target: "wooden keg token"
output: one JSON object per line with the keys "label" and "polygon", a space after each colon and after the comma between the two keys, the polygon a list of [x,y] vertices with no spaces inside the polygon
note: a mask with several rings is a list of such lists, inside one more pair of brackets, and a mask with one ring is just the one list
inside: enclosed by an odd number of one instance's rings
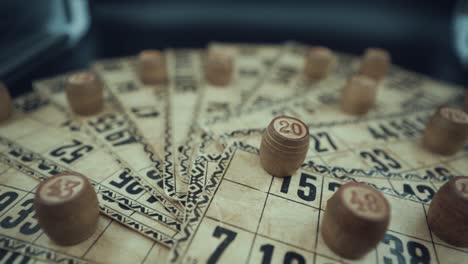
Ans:
{"label": "wooden keg token", "polygon": [[374,248],[384,236],[390,221],[390,205],[384,196],[378,191],[365,184],[352,182],[345,184],[328,200],[322,223],[321,231],[324,241],[331,250],[338,255],[344,258],[353,259],[357,259],[362,257]]}
{"label": "wooden keg token", "polygon": [[468,133],[468,114],[460,109],[449,107],[440,107],[429,120],[426,126],[423,139],[423,145],[432,152],[443,155],[452,155],[464,147]]}
{"label": "wooden keg token", "polygon": [[359,74],[367,76],[377,81],[383,79],[387,73],[391,65],[391,59],[390,55],[386,50],[379,48],[368,48],[365,52],[361,61],[360,69]]}
{"label": "wooden keg token", "polygon": [[468,247],[468,177],[464,176],[458,176],[453,178],[442,186],[433,198],[428,211],[427,221],[432,232],[438,237],[449,244],[459,247]]}
{"label": "wooden keg token", "polygon": [[308,128],[301,120],[287,116],[278,116],[272,120],[263,135],[260,147],[260,159],[262,167],[270,174],[274,176],[281,177],[292,175],[301,165],[305,159],[308,150],[309,142],[309,133]]}
{"label": "wooden keg token", "polygon": [[304,72],[307,79],[311,80],[315,80],[325,78],[332,70],[336,63],[336,59],[332,51],[326,47],[322,47],[316,46],[318,47],[311,47],[306,56],[305,61]]}
{"label": "wooden keg token", "polygon": [[227,53],[217,49],[210,49],[207,56],[205,64],[205,79],[211,84],[217,86],[225,86],[229,84],[232,78],[234,66],[233,58]]}
{"label": "wooden keg token", "polygon": [[69,76],[66,80],[65,89],[67,98],[71,108],[76,114],[81,115],[91,115],[99,113],[102,110],[104,101],[103,98],[103,84],[95,73],[88,71],[84,71],[82,72],[76,73]]}
{"label": "wooden keg token", "polygon": [[167,80],[167,71],[166,62],[164,56],[160,51],[156,50],[145,50],[140,52],[138,56],[137,65],[137,71],[141,81],[145,84],[150,85],[155,85],[165,83]]}
{"label": "wooden keg token", "polygon": [[96,230],[99,214],[99,209],[97,196],[95,191],[86,177],[80,174],[67,172],[52,177],[41,183],[38,188],[35,195],[34,204],[39,225],[51,240],[60,245],[73,245],[82,242],[91,236]]}
{"label": "wooden keg token", "polygon": [[377,82],[374,80],[364,75],[355,75],[350,78],[347,82],[345,86],[342,91],[341,100],[341,109],[345,112],[354,115],[361,115],[366,113],[375,105],[377,90]]}
{"label": "wooden keg token", "polygon": [[10,94],[6,86],[3,82],[0,82],[0,123],[4,122],[5,121],[11,116],[13,108],[12,101]]}

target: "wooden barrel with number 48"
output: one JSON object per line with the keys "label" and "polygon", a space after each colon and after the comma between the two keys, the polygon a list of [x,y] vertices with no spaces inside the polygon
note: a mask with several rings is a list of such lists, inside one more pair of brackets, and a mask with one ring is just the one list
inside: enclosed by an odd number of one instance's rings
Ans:
{"label": "wooden barrel with number 48", "polygon": [[456,176],[442,186],[433,198],[428,211],[427,220],[432,232],[445,242],[458,247],[468,247],[468,176]]}
{"label": "wooden barrel with number 48", "polygon": [[66,172],[51,177],[40,184],[35,194],[34,205],[38,222],[40,226],[49,238],[59,245],[73,245],[82,242],[91,236],[96,230],[99,214],[99,209],[97,196],[93,187],[85,176],[75,173]]}
{"label": "wooden barrel with number 48", "polygon": [[321,225],[321,234],[326,245],[335,253],[341,257],[351,259],[357,259],[362,257],[378,245],[379,241],[383,238],[389,224],[391,211],[390,205],[384,196],[378,191],[363,183],[349,182],[340,187],[327,202],[326,208]]}

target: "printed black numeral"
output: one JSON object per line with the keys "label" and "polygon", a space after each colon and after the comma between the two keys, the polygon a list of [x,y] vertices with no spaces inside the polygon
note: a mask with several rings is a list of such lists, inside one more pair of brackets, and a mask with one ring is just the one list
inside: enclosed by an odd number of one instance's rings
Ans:
{"label": "printed black numeral", "polygon": [[[407,244],[407,250],[410,257],[410,263],[412,264],[421,263],[425,264],[426,263],[430,263],[431,261],[429,250],[423,245],[414,241],[409,241]],[[382,241],[384,244],[392,246],[390,249],[391,254],[396,257],[398,264],[406,264],[406,260],[404,254],[404,247],[402,241],[397,237],[390,234],[385,234],[384,238]],[[387,264],[393,263],[393,260],[387,256],[383,256],[384,263]]]}
{"label": "printed black numeral", "polygon": [[260,247],[260,251],[263,253],[262,264],[270,264],[272,259],[274,248],[274,246],[270,244],[265,244]]}
{"label": "printed black numeral", "polygon": [[146,175],[147,177],[156,181],[157,186],[162,189],[163,188],[164,188],[163,184],[164,184],[161,176],[160,173],[155,170],[151,170],[146,173]]}
{"label": "printed black numeral", "polygon": [[[8,229],[16,227],[24,222],[34,211],[33,202],[34,204],[34,199],[29,199],[25,201],[20,205],[25,208],[18,212],[18,216],[16,219],[11,216],[6,216],[0,223],[0,227]],[[27,235],[31,235],[39,231],[41,229],[37,223],[32,223],[28,221],[23,224],[20,228],[20,233]],[[31,218],[35,218],[34,214]]]}
{"label": "printed black numeral", "polygon": [[[305,264],[306,262],[305,258],[300,254],[292,251],[288,251],[285,255],[283,261],[284,264],[289,264],[293,263],[300,264]],[[274,250],[274,246],[270,244],[265,244],[260,247],[260,250],[263,254],[262,260],[261,264],[269,264],[271,263]]]}
{"label": "printed black numeral", "polygon": [[[396,257],[397,259],[397,263],[400,264],[405,264],[406,262],[404,255],[404,249],[402,241],[399,238],[389,234],[385,234],[384,238],[382,242],[388,245],[392,245],[393,243],[393,247],[390,248],[390,253]],[[388,264],[393,263],[392,259],[385,256],[383,258],[385,264]]]}
{"label": "printed black numeral", "polygon": [[341,184],[340,183],[332,182],[328,184],[328,190],[332,191],[336,191],[340,186],[341,188]]}
{"label": "printed black numeral", "polygon": [[210,257],[207,262],[208,264],[212,264],[217,263],[217,262],[223,253],[236,237],[237,233],[233,231],[224,228],[220,226],[217,226],[214,231],[213,233],[213,237],[217,238],[221,238],[222,235],[225,235],[226,237],[219,245],[214,252]]}
{"label": "printed black numeral", "polygon": [[455,176],[450,170],[444,167],[435,167],[435,168],[431,170],[431,169],[426,170],[426,175],[424,175],[430,179],[432,179],[447,180]]}
{"label": "printed black numeral", "polygon": [[129,144],[136,143],[137,142],[136,138],[132,135],[128,129],[123,129],[125,130],[117,131],[115,132],[105,136],[105,139],[113,144],[113,146],[121,146]]}
{"label": "printed black numeral", "polygon": [[119,128],[125,125],[125,123],[123,120],[119,120],[117,116],[113,113],[111,113],[104,115],[100,116],[93,121],[93,120],[89,121],[88,124],[94,128],[97,133],[102,133],[107,132],[115,128],[115,127],[119,127]]}
{"label": "printed black numeral", "polygon": [[125,187],[125,191],[130,194],[135,195],[139,194],[144,190],[139,184],[127,171],[123,171],[118,177],[122,180],[119,182],[112,180],[110,183],[111,185],[120,189],[124,189]]}
{"label": "printed black numeral", "polygon": [[18,193],[12,191],[8,191],[10,192],[7,192],[0,194],[0,212],[2,211],[14,202],[18,197],[19,196]]}
{"label": "printed black numeral", "polygon": [[273,79],[273,82],[276,82],[281,84],[285,84],[289,83],[294,75],[297,71],[297,69],[288,65],[280,65],[276,70],[275,75]]}
{"label": "printed black numeral", "polygon": [[[85,153],[88,153],[93,150],[93,147],[88,145],[83,145],[83,143],[79,141],[74,139],[72,144],[62,146],[56,149],[51,151],[50,154],[54,157],[62,157],[60,160],[68,164],[70,164],[74,162],[84,156]],[[64,157],[62,156],[67,156],[69,157]]]}
{"label": "printed black numeral", "polygon": [[371,162],[374,163],[374,168],[381,171],[386,172],[390,171],[391,168],[395,169],[399,169],[402,168],[401,164],[392,157],[382,149],[375,149],[371,151],[366,151],[360,152],[360,156],[365,159],[370,159]]}
{"label": "printed black numeral", "polygon": [[293,264],[291,263],[300,264],[304,264],[306,263],[305,258],[301,255],[295,252],[290,251],[286,253],[284,259],[284,264]]}
{"label": "printed black numeral", "polygon": [[25,255],[22,255],[18,252],[14,252],[8,251],[4,249],[0,249],[0,262],[3,263],[18,263],[22,264],[33,263],[36,261],[31,261],[31,258]]}
{"label": "printed black numeral", "polygon": [[435,195],[435,191],[430,187],[426,185],[420,184],[416,186],[416,191],[417,189],[418,193],[425,194],[427,194],[427,198],[426,199],[422,198],[416,194],[411,185],[405,183],[403,186],[403,192],[411,195],[414,196],[420,200],[432,200],[433,196]]}
{"label": "printed black numeral", "polygon": [[61,126],[69,129],[70,131],[75,132],[80,131],[80,125],[78,124],[76,124],[72,121],[74,120],[69,120],[65,121],[65,122],[61,124]]}
{"label": "printed black numeral", "polygon": [[374,139],[387,141],[388,140],[391,138],[399,139],[397,138],[399,138],[398,134],[393,131],[382,124],[379,124],[378,127],[373,127],[369,126],[368,129],[368,130],[373,137]]}
{"label": "printed black numeral", "polygon": [[[318,179],[314,176],[306,173],[301,173],[300,177],[299,186],[302,187],[297,190],[297,196],[301,199],[305,201],[314,201],[316,198],[316,194],[317,190],[315,185],[311,182],[316,180]],[[287,194],[288,193],[291,180],[291,176],[288,176],[283,178],[283,180],[280,191],[283,193]]]}
{"label": "printed black numeral", "polygon": [[47,100],[42,99],[39,95],[35,93],[32,93],[28,95],[18,99],[14,101],[15,108],[19,109],[27,113],[35,110],[40,108],[41,106],[46,104]]}
{"label": "printed black numeral", "polygon": [[430,254],[428,249],[423,245],[419,243],[413,241],[409,241],[407,244],[407,249],[411,257],[410,260],[410,264],[431,263]]}
{"label": "printed black numeral", "polygon": [[8,154],[16,158],[18,158],[23,162],[30,162],[34,160],[33,154],[31,153],[23,152],[23,150],[21,149],[12,149],[12,150],[8,152]]}
{"label": "printed black numeral", "polygon": [[58,166],[47,163],[49,162],[45,160],[40,160],[40,164],[39,162],[38,167],[41,171],[46,171],[51,175],[55,175],[59,173],[60,173]]}
{"label": "printed black numeral", "polygon": [[156,109],[154,106],[140,106],[138,107],[132,107],[131,109],[132,113],[136,115],[139,118],[155,118],[159,116],[160,114]]}
{"label": "printed black numeral", "polygon": [[327,152],[335,150],[337,150],[337,146],[333,140],[327,132],[318,132],[320,133],[312,134],[310,135],[313,142],[314,148],[316,152],[320,153]]}

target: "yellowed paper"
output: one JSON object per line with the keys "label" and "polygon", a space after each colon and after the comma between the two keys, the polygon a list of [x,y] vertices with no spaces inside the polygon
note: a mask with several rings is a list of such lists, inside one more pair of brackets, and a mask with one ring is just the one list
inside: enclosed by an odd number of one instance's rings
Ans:
{"label": "yellowed paper", "polygon": [[[194,130],[194,123],[197,118],[199,105],[198,101],[201,78],[201,54],[199,50],[181,50],[173,51],[169,50],[166,54],[169,78],[169,84],[155,87],[142,85],[135,74],[134,61],[129,59],[116,60],[111,63],[104,61],[95,64],[95,69],[100,73],[110,92],[119,102],[124,110],[134,122],[142,136],[157,158],[161,162],[160,169],[163,174],[163,184],[165,193],[174,200],[185,201],[188,179],[179,174],[178,162],[185,155],[190,155],[188,150],[179,154],[179,146],[183,144]],[[135,109],[148,110],[155,107],[160,117],[155,120],[148,119],[144,120],[135,114]]]}
{"label": "yellowed paper", "polygon": [[165,262],[169,249],[147,238],[104,216],[100,217],[96,232],[87,240],[80,244],[70,247],[59,246],[47,238],[38,225],[34,215],[32,204],[34,193],[39,181],[15,169],[7,167],[4,163],[0,163],[0,194],[1,198],[0,215],[0,248],[2,253],[0,259],[1,263],[50,263],[54,262],[67,263],[148,263]]}
{"label": "yellowed paper", "polygon": [[326,247],[320,233],[320,226],[327,201],[340,185],[348,181],[356,181],[365,183],[382,192],[390,203],[393,216],[384,238],[379,244],[377,248],[355,263],[385,263],[391,260],[411,261],[453,263],[466,258],[468,253],[463,249],[456,248],[441,241],[430,232],[426,220],[426,214],[431,198],[440,185],[431,183],[423,184],[380,178],[372,178],[368,177],[339,179],[327,173],[312,172],[301,169],[292,176],[283,178],[270,177],[261,167],[258,155],[255,150],[240,146],[233,148],[233,153],[223,162],[226,168],[221,168],[213,174],[216,184],[208,186],[202,200],[189,218],[188,224],[182,234],[192,234],[180,238],[171,252],[170,261],[178,263],[247,263],[295,261],[301,263],[327,263],[352,262],[340,258]]}
{"label": "yellowed paper", "polygon": [[198,120],[199,124],[214,123],[221,119],[225,119],[237,112],[240,106],[246,103],[249,98],[262,83],[271,66],[281,55],[281,46],[218,43],[211,43],[207,50],[218,50],[232,57],[234,61],[234,67],[232,79],[228,85],[221,87],[215,86],[207,82],[203,91],[203,99],[200,119]]}
{"label": "yellowed paper", "polygon": [[[14,102],[18,109],[9,120],[0,126],[0,154],[3,161],[7,162],[17,169],[23,169],[31,175],[41,175],[37,178],[42,179],[62,171],[76,171],[87,176],[100,194],[101,211],[114,219],[119,219],[120,222],[141,233],[168,246],[172,245],[174,236],[176,235],[179,223],[161,214],[164,224],[156,222],[150,218],[115,201],[136,201],[142,194],[143,188],[135,188],[133,193],[123,193],[118,187],[131,177],[114,159],[100,148],[76,134],[68,134],[66,130],[54,128],[47,123],[47,117],[51,117],[50,105],[44,104],[34,109],[29,109],[25,112],[26,108],[22,107],[29,97],[25,97]],[[30,100],[38,97],[32,97]]]}
{"label": "yellowed paper", "polygon": [[[431,110],[442,104],[451,103],[459,99],[464,90],[455,86],[441,83],[411,72],[406,71],[394,66],[389,74],[378,87],[376,106],[364,116],[354,116],[344,113],[340,108],[340,102],[341,90],[346,81],[345,75],[335,74],[319,83],[312,89],[297,98],[292,98],[288,101],[255,111],[250,112],[238,117],[233,117],[227,121],[207,126],[206,130],[218,136],[237,130],[257,130],[264,129],[275,115],[290,115],[299,118],[309,125],[311,130],[317,127],[329,127],[334,125],[356,123],[372,119],[377,120],[383,117],[395,115],[403,116],[419,110]],[[358,64],[352,63],[350,67],[357,70]]]}
{"label": "yellowed paper", "polygon": [[[202,93],[199,113],[198,116],[197,125],[202,127],[206,124],[213,123],[226,118],[238,111],[240,106],[249,96],[256,86],[260,85],[268,71],[270,66],[280,55],[280,46],[266,45],[232,44],[222,43],[213,43],[209,45],[208,49],[213,49],[220,50],[234,59],[234,70],[231,82],[227,85],[222,87],[215,86],[205,81]],[[188,216],[195,205],[196,199],[200,194],[207,180],[207,176],[211,174],[217,163],[220,155],[203,155],[206,153],[217,153],[221,154],[223,150],[222,146],[217,146],[215,141],[209,139],[203,129],[198,129],[197,133],[192,133],[188,141],[182,146],[185,153],[185,148],[190,148],[191,155],[181,160],[181,174],[190,174],[190,178],[186,204],[186,216]],[[209,148],[215,148],[212,152]]]}
{"label": "yellowed paper", "polygon": [[[326,89],[336,91],[328,96],[329,100],[325,102],[320,102],[322,87],[307,93],[301,98],[245,115],[239,118],[234,118],[227,122],[215,124],[208,129],[216,135],[220,135],[226,146],[235,141],[241,141],[258,149],[263,131],[274,117],[280,115],[290,115],[298,118],[309,124],[310,144],[307,162],[314,161],[314,164],[324,166],[323,161],[316,158],[322,156],[333,161],[331,167],[323,168],[331,171],[336,174],[359,173],[372,176],[378,174],[388,177],[400,178],[410,180],[445,180],[454,173],[442,166],[447,158],[430,153],[422,147],[421,140],[427,118],[432,114],[438,105],[454,103],[461,98],[463,90],[458,87],[434,81],[425,77],[393,67],[391,74],[384,80],[379,89],[376,107],[364,116],[352,116],[342,112],[339,107],[339,88],[331,86]],[[362,170],[362,163],[372,164],[367,170]],[[336,157],[333,153],[340,153],[341,158]]]}
{"label": "yellowed paper", "polygon": [[[393,67],[389,75],[380,86],[376,108],[362,118],[343,114],[339,108],[340,91],[346,79],[345,75],[333,76],[299,98],[257,111],[252,111],[242,116],[208,126],[207,131],[222,137],[224,145],[235,144],[233,157],[222,159],[193,212],[189,217],[177,245],[172,252],[172,261],[184,263],[214,261],[222,263],[243,263],[296,261],[303,262],[333,263],[343,261],[325,246],[319,234],[320,213],[325,207],[324,203],[344,181],[358,181],[367,183],[384,192],[394,208],[392,214],[403,216],[392,223],[384,239],[375,251],[360,261],[366,263],[384,263],[390,260],[397,260],[429,262],[428,260],[454,263],[466,257],[464,251],[446,244],[429,232],[425,218],[427,207],[439,187],[446,181],[466,169],[466,151],[450,157],[445,157],[431,153],[424,149],[420,142],[427,118],[439,104],[458,102],[464,92],[460,88],[432,80],[423,76]],[[295,116],[309,124],[311,142],[308,156],[300,171],[288,180],[274,179],[263,171],[257,157],[263,130],[274,117],[282,114]],[[315,210],[316,222],[310,221],[312,211],[302,210],[290,202],[304,203],[304,198],[309,200],[307,193],[312,178],[320,180],[315,194],[321,199]],[[351,60],[350,69],[357,69],[358,62]],[[298,186],[293,192],[289,191],[290,186]],[[283,196],[286,201],[274,201]],[[227,247],[232,242],[231,252]],[[312,224],[311,230],[306,229]]]}
{"label": "yellowed paper", "polygon": [[166,125],[164,163],[164,186],[167,193],[175,199],[185,201],[188,188],[189,177],[188,172],[188,163],[194,151],[188,143],[196,131],[196,127],[199,116],[201,104],[201,98],[203,86],[202,65],[202,50],[184,49],[173,50],[171,49],[166,52],[167,56],[167,61],[168,73],[172,81],[169,86],[169,104],[166,113]]}
{"label": "yellowed paper", "polygon": [[[55,78],[37,82],[35,84],[36,89],[41,94],[44,99],[49,100],[53,107],[57,110],[52,116],[48,115],[45,117],[55,120],[57,115],[63,115],[63,118],[68,118],[68,122],[60,125],[72,125],[76,128],[74,132],[81,132],[81,135],[87,137],[95,142],[109,152],[121,165],[128,173],[134,177],[147,194],[144,195],[145,199],[141,207],[148,211],[154,211],[154,209],[161,212],[167,211],[173,213],[177,218],[182,218],[183,214],[183,210],[179,208],[179,205],[166,197],[161,189],[154,189],[146,183],[148,182],[161,181],[161,176],[153,166],[153,160],[150,159],[144,145],[138,136],[134,134],[131,121],[128,117],[117,110],[115,105],[110,98],[107,98],[104,109],[100,113],[93,116],[84,117],[76,115],[70,109],[63,90],[57,91],[51,90],[64,80],[67,76],[60,76]],[[147,202],[151,196],[155,197],[158,202],[149,204]],[[133,183],[129,181],[122,189],[126,188]],[[135,188],[130,186],[129,190]],[[143,196],[139,199],[143,200]]]}
{"label": "yellowed paper", "polygon": [[[163,162],[165,151],[166,124],[168,124],[166,111],[169,105],[167,85],[148,86],[141,83],[135,71],[135,58],[128,58],[99,61],[95,63],[93,68],[97,71],[105,84],[110,96],[114,98],[124,112],[135,127],[134,133],[139,134],[141,143],[145,145],[145,150],[148,156],[153,162],[154,169],[164,178],[163,171]],[[158,185],[157,181],[147,182],[154,190],[166,191],[163,186]]]}

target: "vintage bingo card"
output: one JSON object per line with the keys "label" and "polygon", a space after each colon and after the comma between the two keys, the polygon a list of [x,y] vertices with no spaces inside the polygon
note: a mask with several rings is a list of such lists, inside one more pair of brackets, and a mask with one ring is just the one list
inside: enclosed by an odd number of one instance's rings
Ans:
{"label": "vintage bingo card", "polygon": [[[426,220],[426,213],[432,196],[428,196],[425,202],[410,198],[411,194],[397,190],[388,179],[380,178],[339,179],[330,174],[301,170],[289,177],[281,178],[271,177],[261,168],[257,152],[252,148],[241,145],[233,148],[231,155],[221,162],[221,166],[213,175],[215,184],[208,185],[202,200],[192,214],[181,238],[171,252],[171,261],[179,263],[308,263],[327,263],[352,262],[341,259],[326,247],[320,233],[320,226],[327,200],[344,182],[351,181],[362,182],[382,192],[391,205],[391,215],[399,217],[393,217],[384,238],[377,248],[356,263],[457,263],[468,256],[466,250],[453,247],[435,238],[429,229]],[[432,190],[437,190],[437,185],[428,184]]]}
{"label": "vintage bingo card", "polygon": [[[126,171],[109,155],[100,148],[79,135],[65,132],[66,130],[55,128],[49,124],[43,118],[52,114],[47,103],[38,104],[33,108],[26,109],[25,105],[30,105],[30,102],[42,102],[36,100],[35,94],[14,100],[17,108],[11,121],[1,126],[0,131],[1,158],[17,168],[28,168],[40,173],[49,176],[65,171],[74,171],[86,175],[97,190],[100,199],[101,211],[110,217],[147,236],[168,246],[173,245],[173,238],[180,228],[180,223],[163,214],[142,213],[125,206],[126,202],[138,204],[137,200],[143,196],[143,188],[135,188],[133,193],[125,193],[118,188],[120,184],[131,178]],[[147,197],[152,203],[157,202],[151,197]]]}
{"label": "vintage bingo card", "polygon": [[[165,196],[162,188],[152,188],[154,181],[160,181],[155,185],[162,184],[161,175],[154,167],[154,160],[151,159],[151,155],[148,151],[144,141],[138,133],[132,120],[124,113],[118,111],[118,105],[112,97],[106,98],[104,109],[98,114],[87,117],[81,117],[72,114],[68,106],[63,90],[56,87],[63,86],[63,80],[70,75],[65,75],[41,81],[35,82],[36,90],[53,105],[55,111],[53,117],[50,117],[51,121],[57,119],[57,115],[62,115],[69,120],[59,125],[69,127],[73,125],[75,129],[70,132],[81,132],[82,136],[87,136],[108,151],[125,169],[146,191],[146,196],[153,196],[159,202],[152,205],[157,205],[172,213],[177,217],[182,218],[183,212],[178,203]],[[155,119],[154,115],[147,112],[144,118]],[[151,205],[145,205],[147,211],[151,211]]]}
{"label": "vintage bingo card", "polygon": [[22,171],[12,168],[1,162],[0,167],[0,245],[0,262],[5,263],[50,263],[54,262],[63,263],[129,263],[156,263],[163,262],[169,252],[168,248],[147,238],[104,216],[100,216],[97,229],[91,238],[80,244],[72,247],[62,247],[49,240],[38,225],[34,213],[33,202],[34,192],[40,182],[30,175],[38,175],[32,170],[27,174]]}

